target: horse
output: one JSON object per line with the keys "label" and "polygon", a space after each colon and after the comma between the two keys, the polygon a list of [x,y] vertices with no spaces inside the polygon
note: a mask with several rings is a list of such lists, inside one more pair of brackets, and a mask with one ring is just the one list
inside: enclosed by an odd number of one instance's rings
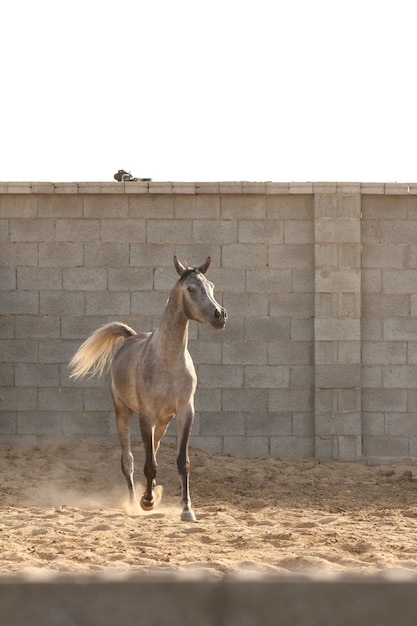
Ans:
{"label": "horse", "polygon": [[[179,277],[170,294],[159,324],[154,332],[137,332],[122,322],[111,322],[100,327],[83,343],[74,355],[69,365],[72,370],[71,377],[76,380],[87,376],[101,375],[108,368],[110,390],[114,406],[118,436],[122,451],[121,466],[128,485],[128,499],[124,508],[126,514],[131,516],[138,515],[141,509],[149,512],[154,508],[160,487],[156,487],[157,455],[161,440],[174,416],[177,420],[178,444],[177,466],[182,486],[182,521],[197,521],[191,505],[189,485],[190,465],[188,450],[190,436],[195,414],[194,397],[197,384],[197,378],[193,362],[188,349],[188,329],[190,319],[209,324],[215,329],[224,329],[228,313],[214,298],[214,284],[205,277],[211,261],[210,256],[200,267],[184,266],[175,254],[174,265]],[[147,485],[138,503],[134,483],[134,460],[131,449],[131,421],[134,413],[138,413],[141,435],[145,451],[144,473]]]}

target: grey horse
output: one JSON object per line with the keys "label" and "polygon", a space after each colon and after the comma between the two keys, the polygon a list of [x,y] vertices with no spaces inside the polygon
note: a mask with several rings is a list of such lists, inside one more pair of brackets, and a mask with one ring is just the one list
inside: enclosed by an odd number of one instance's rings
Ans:
{"label": "grey horse", "polygon": [[[208,323],[215,329],[224,329],[228,312],[214,299],[214,285],[205,276],[210,264],[210,257],[199,267],[184,266],[174,255],[174,266],[180,277],[172,290],[158,327],[153,333],[136,333],[132,328],[120,322],[113,322],[100,327],[81,345],[69,364],[72,369],[71,378],[80,379],[87,375],[101,375],[109,366],[110,388],[115,410],[118,435],[122,451],[122,470],[128,485],[129,499],[124,509],[127,515],[136,515],[140,512],[139,503],[143,510],[150,511],[156,503],[158,490],[156,486],[157,461],[156,457],[160,442],[172,418],[176,416],[178,427],[178,450],[177,465],[182,484],[182,508],[181,521],[196,521],[191,504],[189,486],[190,463],[188,453],[188,445],[195,413],[194,396],[197,384],[196,372],[188,348],[188,332],[189,320]],[[134,485],[134,461],[131,449],[131,437],[130,430],[133,413],[138,413],[141,433],[145,451],[145,463],[144,470],[146,485],[144,493],[138,503]]]}

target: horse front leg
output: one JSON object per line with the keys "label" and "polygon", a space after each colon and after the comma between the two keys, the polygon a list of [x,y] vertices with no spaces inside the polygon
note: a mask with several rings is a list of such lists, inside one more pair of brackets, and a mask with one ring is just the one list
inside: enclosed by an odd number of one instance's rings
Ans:
{"label": "horse front leg", "polygon": [[188,452],[188,448],[189,440],[194,419],[194,409],[193,405],[189,405],[186,409],[183,414],[177,414],[178,430],[178,448],[177,467],[181,478],[182,488],[182,507],[181,520],[195,522],[196,517],[191,505],[189,481],[190,471],[190,462]]}
{"label": "horse front leg", "polygon": [[140,415],[140,426],[142,438],[145,450],[145,458],[144,473],[146,481],[146,485],[145,490],[141,499],[140,504],[143,510],[148,511],[152,510],[155,504],[154,491],[156,480],[157,466],[155,449],[154,426],[144,417]]}

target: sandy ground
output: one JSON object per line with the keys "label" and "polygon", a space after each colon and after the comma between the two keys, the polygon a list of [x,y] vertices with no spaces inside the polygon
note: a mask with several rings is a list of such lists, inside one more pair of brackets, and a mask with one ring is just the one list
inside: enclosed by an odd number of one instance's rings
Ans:
{"label": "sandy ground", "polygon": [[[109,572],[169,572],[196,568],[217,576],[240,570],[261,570],[273,573],[307,573],[318,568],[340,572],[374,573],[391,568],[417,571],[417,497],[416,468],[412,466],[390,466],[370,467],[353,464],[317,464],[314,460],[240,459],[191,450],[193,507],[198,518],[198,523],[181,522],[179,479],[176,471],[174,447],[164,444],[160,449],[158,478],[164,489],[162,502],[155,512],[130,519],[122,513],[127,490],[120,468],[118,442],[81,442],[71,445],[51,445],[43,447],[0,447],[0,483],[2,496],[0,509],[1,575],[29,572],[86,573]],[[141,492],[143,451],[138,442],[135,448],[138,488]]]}

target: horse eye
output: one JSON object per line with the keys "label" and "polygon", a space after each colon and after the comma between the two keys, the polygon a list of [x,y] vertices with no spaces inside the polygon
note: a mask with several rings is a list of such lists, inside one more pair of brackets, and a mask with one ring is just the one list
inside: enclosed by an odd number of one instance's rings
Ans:
{"label": "horse eye", "polygon": [[190,287],[187,287],[188,292],[190,293],[194,293],[195,290],[194,287],[188,286]]}

